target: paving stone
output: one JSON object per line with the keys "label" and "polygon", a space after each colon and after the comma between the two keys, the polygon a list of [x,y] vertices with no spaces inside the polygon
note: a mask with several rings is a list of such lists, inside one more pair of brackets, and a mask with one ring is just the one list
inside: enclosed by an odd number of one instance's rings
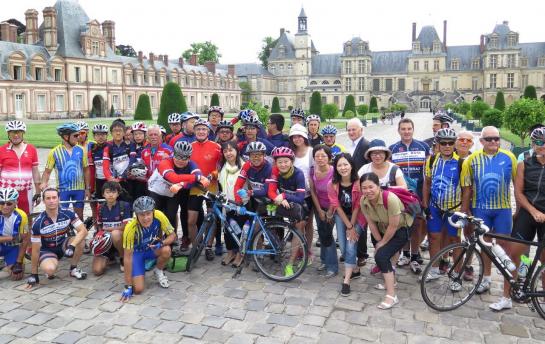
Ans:
{"label": "paving stone", "polygon": [[143,318],[136,323],[132,326],[136,329],[147,330],[154,330],[161,322],[162,321],[157,319],[151,318]]}
{"label": "paving stone", "polygon": [[270,335],[273,337],[278,338],[284,341],[284,342],[288,341],[291,337],[293,337],[295,329],[292,327],[277,325],[272,330]]}
{"label": "paving stone", "polygon": [[249,326],[249,327],[246,331],[246,333],[259,335],[260,336],[268,336],[274,327],[274,326],[270,324],[258,323],[254,323],[253,325]]}
{"label": "paving stone", "polygon": [[14,340],[16,336],[4,334],[0,334],[0,344],[3,344],[8,343]]}
{"label": "paving stone", "polygon": [[253,301],[248,301],[246,304],[246,309],[252,311],[259,311],[264,310],[268,303],[266,301],[258,300],[251,300]]}
{"label": "paving stone", "polygon": [[42,326],[26,325],[24,328],[19,331],[16,335],[19,337],[29,338],[39,333],[44,330],[46,328]]}
{"label": "paving stone", "polygon": [[380,334],[380,343],[387,344],[405,344],[407,341],[407,335],[391,330],[382,330]]}
{"label": "paving stone", "polygon": [[363,309],[364,305],[363,303],[350,300],[344,298],[342,299],[338,299],[335,303],[335,307],[337,308],[355,311],[360,311]]}
{"label": "paving stone", "polygon": [[109,324],[104,324],[101,323],[91,326],[85,330],[86,334],[93,336],[102,336],[111,329],[112,326]]}
{"label": "paving stone", "polygon": [[323,344],[329,344],[333,343],[338,344],[346,344],[350,343],[350,338],[347,336],[342,334],[334,333],[324,333],[320,336],[320,341],[319,339],[318,343]]}
{"label": "paving stone", "polygon": [[119,309],[122,305],[120,302],[116,301],[111,301],[113,302],[107,302],[103,303],[98,306],[98,309],[105,312],[114,312]]}
{"label": "paving stone", "polygon": [[321,327],[323,326],[326,320],[326,318],[321,316],[315,315],[307,315],[303,318],[302,322],[303,324]]}
{"label": "paving stone", "polygon": [[55,343],[66,344],[70,344],[75,343],[83,337],[83,334],[79,332],[75,332],[71,331],[70,332],[66,332],[57,337],[52,341]]}
{"label": "paving stone", "polygon": [[381,332],[377,329],[371,328],[367,326],[355,325],[350,325],[348,330],[346,334],[353,338],[361,339],[369,342],[373,342],[379,339],[380,333]]}
{"label": "paving stone", "polygon": [[285,342],[282,340],[277,338],[267,337],[258,337],[256,341],[256,344],[282,344]]}
{"label": "paving stone", "polygon": [[517,342],[517,338],[500,334],[492,334],[484,336],[485,343],[488,344],[510,344],[515,343]]}
{"label": "paving stone", "polygon": [[204,317],[204,315],[203,314],[193,313],[184,313],[180,319],[179,320],[186,323],[195,324],[199,324],[202,320]]}
{"label": "paving stone", "polygon": [[244,320],[244,319],[246,315],[246,311],[242,309],[238,309],[232,308],[233,309],[228,309],[226,313],[223,315],[227,318],[235,319],[240,320]]}
{"label": "paving stone", "polygon": [[248,334],[239,333],[235,333],[232,337],[230,337],[226,343],[227,344],[252,344],[257,340],[257,336]]}
{"label": "paving stone", "polygon": [[459,342],[470,342],[481,343],[482,339],[482,335],[480,331],[464,328],[453,328],[452,331],[452,339]]}
{"label": "paving stone", "polygon": [[308,306],[312,303],[312,300],[308,298],[300,297],[287,297],[285,300],[285,304],[289,305],[293,305]]}
{"label": "paving stone", "polygon": [[67,327],[74,331],[79,332],[85,331],[88,328],[93,324],[89,321],[77,319],[73,321],[67,326]]}
{"label": "paving stone", "polygon": [[267,323],[293,327],[297,325],[298,323],[298,318],[293,316],[286,315],[280,314],[271,314],[267,319]]}
{"label": "paving stone", "polygon": [[273,304],[269,304],[267,307],[267,312],[272,313],[280,314],[284,312],[286,308],[286,305],[282,304],[275,303]]}
{"label": "paving stone", "polygon": [[214,328],[209,328],[203,338],[204,343],[205,342],[210,342],[225,343],[233,334],[230,332],[222,329]]}
{"label": "paving stone", "polygon": [[135,330],[129,326],[113,326],[105,335],[106,337],[123,340],[133,333],[135,332]]}
{"label": "paving stone", "polygon": [[447,326],[439,324],[427,324],[425,332],[428,335],[434,337],[451,338],[452,328],[449,326]]}
{"label": "paving stone", "polygon": [[321,328],[317,326],[305,325],[300,325],[296,327],[295,331],[295,335],[303,337],[313,338],[318,339],[320,336]]}
{"label": "paving stone", "polygon": [[307,307],[296,305],[287,305],[285,308],[284,313],[287,315],[300,316],[306,313]]}
{"label": "paving stone", "polygon": [[166,310],[159,314],[161,319],[168,320],[176,320],[180,319],[183,314],[183,312],[174,310]]}
{"label": "paving stone", "polygon": [[224,293],[223,295],[230,298],[244,299],[246,296],[248,292],[246,290],[238,289],[227,289]]}
{"label": "paving stone", "polygon": [[368,315],[361,312],[360,312],[351,311],[346,313],[346,315],[345,320],[349,322],[350,323],[358,325],[366,325],[368,321]]}
{"label": "paving stone", "polygon": [[396,320],[395,323],[395,330],[400,332],[416,334],[420,334],[424,332],[425,324],[426,323],[421,322],[402,320]]}
{"label": "paving stone", "polygon": [[14,321],[24,321],[28,319],[33,316],[36,312],[30,310],[18,309],[14,309],[6,313],[0,315],[2,318]]}
{"label": "paving stone", "polygon": [[141,318],[140,316],[132,314],[124,314],[119,316],[115,319],[113,323],[114,325],[129,326],[136,324]]}
{"label": "paving stone", "polygon": [[202,324],[209,327],[217,328],[221,328],[227,321],[227,319],[219,317],[213,316],[208,316],[204,318],[203,317]]}
{"label": "paving stone", "polygon": [[184,324],[180,322],[176,321],[166,321],[168,320],[161,322],[161,324],[157,326],[154,330],[159,332],[174,333],[178,333],[184,326]]}
{"label": "paving stone", "polygon": [[41,325],[49,321],[54,318],[55,318],[55,316],[50,314],[44,313],[36,313],[31,317],[25,320],[26,323],[36,325]]}
{"label": "paving stone", "polygon": [[509,322],[505,322],[500,325],[501,333],[505,335],[508,335],[523,338],[529,338],[529,335],[527,330],[525,327],[518,324],[513,323]]}
{"label": "paving stone", "polygon": [[190,337],[192,338],[201,339],[207,331],[208,327],[192,324],[188,324],[182,329],[181,334],[184,336]]}

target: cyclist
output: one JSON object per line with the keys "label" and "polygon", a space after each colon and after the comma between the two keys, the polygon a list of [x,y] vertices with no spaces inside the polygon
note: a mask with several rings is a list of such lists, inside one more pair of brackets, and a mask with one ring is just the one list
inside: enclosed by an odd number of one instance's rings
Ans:
{"label": "cyclist", "polygon": [[94,197],[99,199],[102,198],[102,187],[106,181],[103,169],[103,161],[104,149],[106,145],[108,133],[108,126],[103,124],[95,124],[92,130],[95,142],[89,142],[88,157],[88,163],[90,168],[91,186],[91,190],[94,194]]}
{"label": "cyclist", "polygon": [[[462,198],[462,211],[469,214],[469,210],[476,217],[483,219],[485,224],[490,228],[492,232],[507,235],[511,233],[512,225],[512,218],[510,194],[510,188],[511,180],[515,180],[517,164],[515,156],[510,152],[500,148],[500,137],[498,129],[490,125],[482,129],[480,141],[484,147],[473,153],[464,161],[461,174]],[[483,259],[484,269],[484,277],[476,292],[480,294],[490,289],[491,281],[491,261],[486,255]]]}
{"label": "cyclist", "polygon": [[152,125],[148,127],[148,138],[149,142],[147,146],[142,150],[141,157],[142,161],[145,165],[147,170],[147,176],[146,181],[157,168],[161,161],[172,157],[173,149],[168,145],[162,141],[161,133],[160,129],[158,125]]}
{"label": "cyclist", "polygon": [[[5,128],[9,142],[0,147],[0,187],[5,188],[11,187],[16,188],[19,194],[18,207],[26,213],[31,213],[33,204],[30,200],[39,198],[40,190],[40,176],[38,168],[38,154],[36,148],[32,145],[23,141],[26,130],[26,124],[17,120],[7,121]],[[34,184],[36,195],[32,198],[32,184]]]}
{"label": "cyclist", "polygon": [[132,132],[132,126],[128,125],[125,125],[125,123],[123,120],[119,119],[118,120],[123,123],[124,128],[124,132],[123,139],[126,144],[129,145],[134,142],[134,140]]}
{"label": "cyclist", "polygon": [[[74,210],[80,219],[83,218],[83,199],[90,199],[90,174],[87,157],[84,153],[83,148],[78,145],[79,129],[75,124],[69,123],[57,127],[57,132],[63,142],[50,150],[42,177],[41,191],[47,187],[52,170],[55,169],[57,176],[57,185],[59,192],[60,201],[76,201],[73,204]],[[62,203],[63,208],[68,208],[71,202]]]}
{"label": "cyclist", "polygon": [[14,188],[9,187],[7,188],[0,188],[0,256],[3,256],[6,266],[9,270],[12,280],[18,280],[22,279],[24,272],[23,260],[29,240],[28,229],[28,218],[24,211],[17,208],[17,204],[19,196],[18,191]]}
{"label": "cyclist", "polygon": [[[531,148],[527,150],[520,153],[517,158],[518,162],[519,162],[531,157],[533,154],[533,149]],[[542,123],[538,123],[531,126],[528,132],[531,136],[531,134],[535,129],[543,127],[543,125]]]}
{"label": "cyclist", "polygon": [[[454,147],[457,137],[456,133],[453,129],[447,128],[437,130],[435,137],[435,141],[440,153],[430,157],[426,162],[425,175],[425,181],[423,187],[423,194],[422,205],[427,216],[427,221],[428,237],[430,241],[429,250],[432,258],[438,251],[449,244],[459,242],[460,237],[457,228],[453,227],[448,221],[449,212],[458,211],[461,204],[461,197],[460,176],[462,159],[460,159],[454,151]],[[426,277],[426,281],[431,280],[438,279],[441,273],[448,271],[448,260],[441,260],[438,266],[434,266]],[[446,231],[448,237],[441,235]]]}
{"label": "cyclist", "polygon": [[257,141],[262,142],[266,146],[267,150],[267,155],[270,155],[275,146],[267,139],[258,137],[258,131],[261,125],[260,121],[257,117],[251,117],[244,120],[243,123],[245,134],[245,140],[238,142],[238,147],[242,157],[246,161],[248,160],[248,156],[246,152],[246,148],[249,143]]}
{"label": "cyclist", "polygon": [[181,114],[182,131],[170,139],[168,143],[172,148],[176,142],[180,141],[186,141],[192,143],[195,139],[194,125],[196,121],[200,118],[199,115],[191,112],[185,112]]}
{"label": "cyclist", "polygon": [[[398,131],[401,140],[389,147],[392,153],[391,160],[402,169],[407,185],[408,189],[414,192],[422,199],[422,193],[424,178],[424,168],[425,162],[430,153],[430,147],[424,142],[413,139],[414,131],[414,122],[408,118],[403,118],[398,123]],[[411,270],[416,274],[421,273],[421,265],[423,262],[419,250],[419,246],[426,231],[425,219],[418,215],[413,224],[414,229],[411,234],[410,247],[410,252],[408,247],[404,248],[403,253],[398,262],[398,266],[410,265]]]}
{"label": "cyclist", "polygon": [[124,270],[125,283],[125,287],[121,297],[121,301],[126,302],[135,294],[139,294],[145,289],[145,260],[150,259],[158,259],[153,273],[160,286],[164,288],[169,288],[169,281],[163,270],[167,262],[171,255],[171,250],[170,245],[174,242],[176,235],[172,226],[166,217],[161,211],[156,209],[154,200],[148,196],[141,196],[133,204],[133,210],[136,215],[125,227],[123,234],[123,240],[125,271]]}
{"label": "cyclist", "polygon": [[346,151],[345,147],[335,142],[336,140],[337,133],[337,129],[335,126],[331,125],[326,125],[323,129],[322,127],[321,133],[323,138],[324,144],[330,148],[333,158],[337,155]]}
{"label": "cyclist", "polygon": [[[253,200],[248,208],[255,211],[258,208],[255,200],[267,197],[268,193],[268,187],[265,181],[270,177],[272,170],[272,164],[265,159],[267,148],[262,142],[255,141],[248,144],[246,151],[250,159],[244,163],[239,176],[235,184],[234,193],[235,201],[239,204],[245,204],[253,199]],[[248,199],[242,199],[237,192],[242,189],[247,189]]]}
{"label": "cyclist", "polygon": [[127,178],[130,156],[130,145],[123,140],[124,124],[123,120],[115,119],[110,127],[110,131],[112,136],[112,140],[106,144],[103,153],[103,172],[107,181],[116,181],[120,183],[123,189],[127,190],[131,194],[130,184],[127,183]]}
{"label": "cyclist", "polygon": [[284,129],[285,120],[282,114],[275,113],[270,115],[268,121],[268,129],[267,127],[268,135],[268,139],[275,147],[284,146],[288,146],[288,136],[282,133],[283,127]]}
{"label": "cyclist", "polygon": [[290,111],[290,116],[291,126],[293,126],[295,124],[299,124],[305,126],[306,123],[305,122],[306,116],[305,118],[305,113],[302,109],[298,108],[295,108]]}
{"label": "cyclist", "polygon": [[[149,145],[146,140],[146,136],[148,129],[145,123],[141,122],[134,122],[131,127],[133,135],[133,141],[129,146],[129,166],[127,172],[127,182],[130,188],[132,200],[147,194],[147,177],[144,172],[146,168],[142,168],[143,160],[143,152]],[[158,136],[161,136],[160,132]]]}
{"label": "cyclist", "polygon": [[433,153],[438,153],[438,147],[434,144],[436,144],[435,140],[435,136],[438,131],[443,128],[450,128],[451,123],[453,122],[453,118],[448,115],[444,113],[438,113],[433,117],[432,122],[432,126],[433,136],[423,141],[432,149]]}
{"label": "cyclist", "polygon": [[321,121],[320,116],[315,114],[312,114],[306,117],[306,124],[308,129],[309,137],[309,141],[311,146],[314,147],[318,145],[323,144],[323,139],[322,134],[321,136],[319,132]]}
{"label": "cyclist", "polygon": [[469,131],[465,130],[461,130],[458,134],[455,146],[455,150],[457,155],[461,158],[465,159],[466,158],[472,153],[471,150],[474,144],[473,141],[473,134]]}
{"label": "cyclist", "polygon": [[229,121],[225,120],[221,120],[223,121],[220,121],[217,127],[216,134],[216,142],[221,145],[222,144],[231,141],[235,141],[234,132],[234,128],[233,124]]}
{"label": "cyclist", "polygon": [[[254,110],[246,109],[239,112],[238,116],[231,121],[235,125],[239,120],[244,124],[238,128],[236,135],[238,143],[246,140],[245,133],[245,128],[244,123],[247,122],[253,118],[258,118],[257,114]],[[259,121],[258,128],[257,137],[262,138],[267,138],[267,132]]]}
{"label": "cyclist", "polygon": [[89,140],[88,142],[89,125],[85,122],[83,121],[79,121],[74,124],[78,127],[79,133],[78,139],[78,143],[84,150],[84,154],[87,156]]}
{"label": "cyclist", "polygon": [[181,132],[182,126],[182,115],[178,113],[171,113],[168,117],[167,121],[170,129],[171,133],[166,136],[165,141],[167,143],[175,136],[179,134]]}
{"label": "cyclist", "polygon": [[219,123],[223,120],[224,115],[224,111],[222,107],[218,106],[210,106],[207,113],[208,113],[208,119],[210,126],[209,140],[214,141],[215,141]]}
{"label": "cyclist", "polygon": [[[70,258],[70,276],[80,280],[85,279],[88,275],[77,266],[82,255],[85,238],[87,235],[87,229],[76,213],[64,208],[59,207],[59,198],[60,194],[57,188],[48,187],[42,192],[42,196],[45,206],[45,210],[35,219],[32,227],[31,240],[32,247],[31,264],[31,276],[27,279],[28,289],[39,283],[38,268],[42,270],[49,279],[54,278],[55,274],[58,270],[59,260],[64,257]],[[70,237],[71,228],[75,228],[76,234],[74,237]]]}

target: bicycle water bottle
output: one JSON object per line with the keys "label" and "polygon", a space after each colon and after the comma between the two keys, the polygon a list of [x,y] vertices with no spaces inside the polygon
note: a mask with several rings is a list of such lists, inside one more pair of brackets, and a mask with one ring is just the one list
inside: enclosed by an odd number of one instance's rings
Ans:
{"label": "bicycle water bottle", "polygon": [[521,255],[520,257],[521,261],[520,265],[518,269],[518,277],[520,280],[524,280],[526,278],[528,271],[529,267],[532,263],[532,260],[528,257],[525,255]]}
{"label": "bicycle water bottle", "polygon": [[230,219],[229,223],[230,225],[233,230],[234,234],[236,234],[238,237],[242,231],[242,230],[238,224],[234,219]]}
{"label": "bicycle water bottle", "polygon": [[517,268],[510,258],[506,253],[501,246],[497,244],[493,244],[492,249],[492,251],[494,254],[498,259],[504,266],[504,267],[510,271],[514,271]]}
{"label": "bicycle water bottle", "polygon": [[243,226],[241,238],[240,243],[241,243],[240,252],[243,254],[245,254],[246,248],[246,242],[248,234],[250,227],[250,223],[248,219]]}

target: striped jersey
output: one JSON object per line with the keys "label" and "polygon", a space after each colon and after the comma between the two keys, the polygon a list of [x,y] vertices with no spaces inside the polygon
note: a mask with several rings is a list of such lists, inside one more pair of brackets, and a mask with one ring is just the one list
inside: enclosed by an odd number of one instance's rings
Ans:
{"label": "striped jersey", "polygon": [[174,232],[174,229],[167,218],[164,213],[158,210],[154,210],[153,220],[150,226],[144,229],[139,223],[137,218],[135,217],[127,224],[123,232],[123,248],[129,250],[140,251],[144,251],[148,249],[150,244],[157,240],[161,240],[165,236],[167,236]]}
{"label": "striped jersey", "polygon": [[59,191],[80,190],[85,190],[84,173],[84,167],[88,167],[88,160],[82,147],[78,145],[73,146],[71,155],[63,144],[59,144],[50,151],[46,163],[46,168],[50,170],[56,169],[57,179]]}
{"label": "striped jersey", "polygon": [[426,160],[429,155],[430,149],[428,145],[424,142],[416,140],[412,140],[409,146],[400,141],[390,146],[389,148],[392,153],[391,161],[400,167],[406,177],[413,179],[421,183],[423,180],[425,164]]}
{"label": "striped jersey", "polygon": [[[455,152],[450,159],[446,160],[442,158],[440,154],[436,154],[435,159],[430,158],[426,161],[425,176],[431,179],[430,200],[430,205],[438,208],[442,210],[454,210],[459,208],[461,204],[461,193],[460,178],[459,161],[460,159]],[[431,166],[431,160],[434,160]]]}

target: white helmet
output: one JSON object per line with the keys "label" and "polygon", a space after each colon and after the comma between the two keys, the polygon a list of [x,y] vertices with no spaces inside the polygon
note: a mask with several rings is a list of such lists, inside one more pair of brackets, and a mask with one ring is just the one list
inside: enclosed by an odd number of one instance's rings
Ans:
{"label": "white helmet", "polygon": [[180,124],[182,119],[182,115],[178,113],[171,113],[168,117],[168,124]]}
{"label": "white helmet", "polygon": [[5,126],[5,128],[6,132],[13,131],[21,131],[26,132],[26,124],[21,121],[17,120],[12,120],[8,122],[7,122]]}
{"label": "white helmet", "polygon": [[87,123],[83,121],[79,121],[75,123],[79,131],[89,131],[89,127]]}
{"label": "white helmet", "polygon": [[18,199],[19,195],[18,191],[14,188],[10,187],[6,188],[1,188],[0,191],[0,201],[4,202],[11,201],[15,201]]}

